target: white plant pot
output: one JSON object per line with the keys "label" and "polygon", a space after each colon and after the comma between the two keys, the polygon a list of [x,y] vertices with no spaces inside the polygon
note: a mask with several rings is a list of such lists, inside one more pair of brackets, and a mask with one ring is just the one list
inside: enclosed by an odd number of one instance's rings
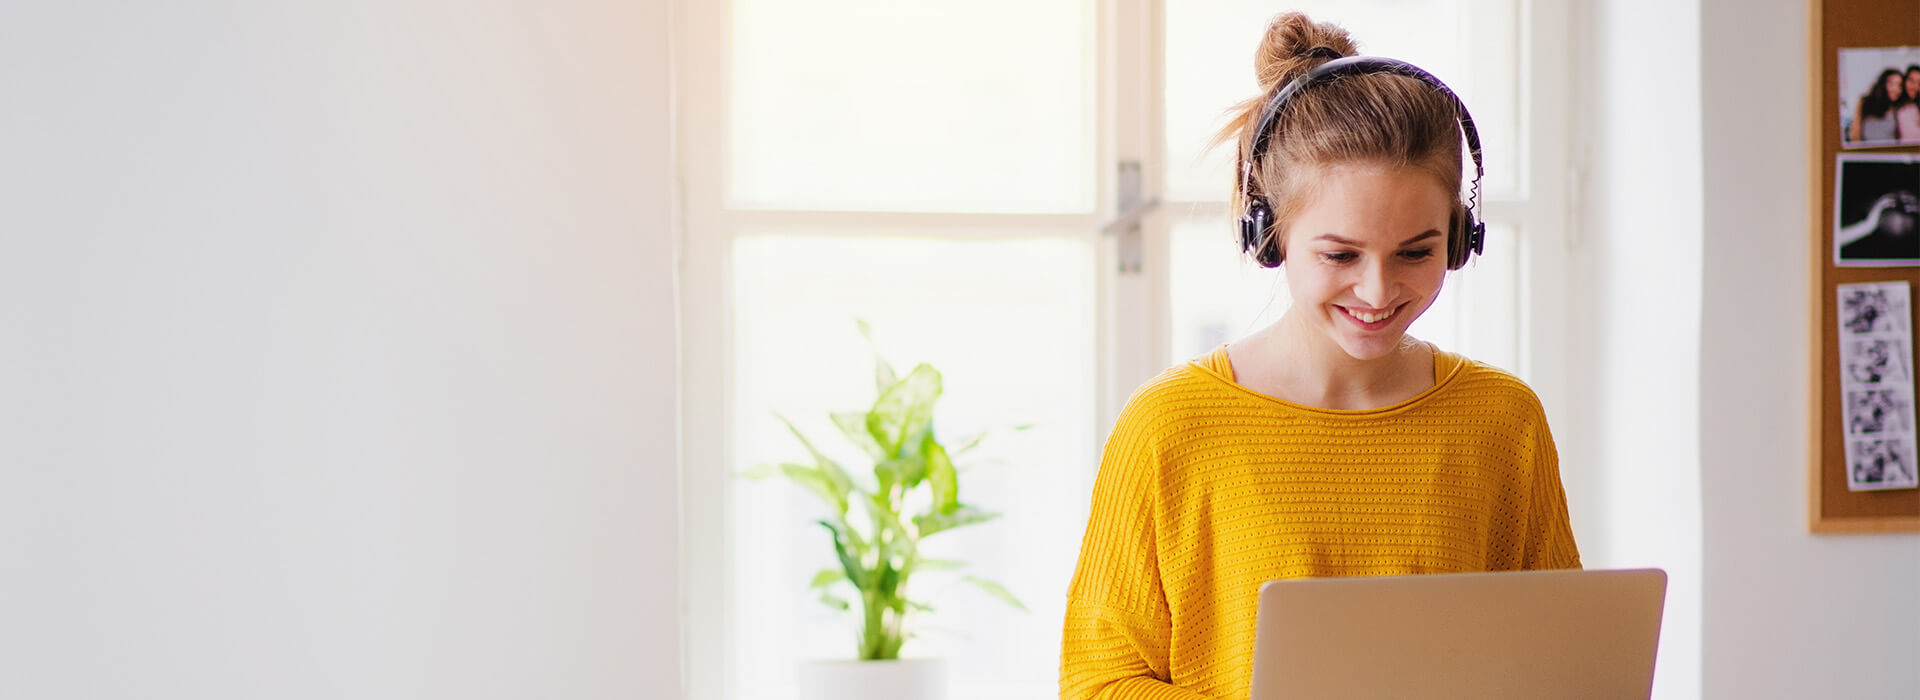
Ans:
{"label": "white plant pot", "polygon": [[834,660],[802,662],[799,671],[799,700],[945,700],[946,673],[944,661],[937,659],[903,659],[883,661]]}

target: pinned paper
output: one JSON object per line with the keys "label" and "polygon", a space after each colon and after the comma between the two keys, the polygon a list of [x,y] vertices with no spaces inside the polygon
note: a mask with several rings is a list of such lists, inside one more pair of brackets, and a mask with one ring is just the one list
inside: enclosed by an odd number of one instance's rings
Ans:
{"label": "pinned paper", "polygon": [[1910,291],[1907,281],[1837,285],[1844,442],[1849,490],[1856,491],[1920,487],[1920,460],[1916,460],[1916,437]]}

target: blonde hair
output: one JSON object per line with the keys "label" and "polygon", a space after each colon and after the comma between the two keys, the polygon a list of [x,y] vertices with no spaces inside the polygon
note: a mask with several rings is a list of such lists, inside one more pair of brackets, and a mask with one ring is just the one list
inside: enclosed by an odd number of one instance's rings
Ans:
{"label": "blonde hair", "polygon": [[1316,175],[1329,166],[1352,163],[1414,168],[1431,173],[1444,191],[1455,194],[1454,226],[1448,233],[1449,268],[1465,260],[1464,204],[1459,198],[1463,174],[1460,111],[1451,94],[1418,78],[1388,72],[1345,76],[1292,94],[1273,122],[1265,147],[1251,169],[1247,169],[1262,112],[1280,89],[1325,62],[1359,53],[1347,30],[1333,23],[1316,22],[1300,12],[1287,12],[1272,19],[1254,59],[1261,93],[1231,108],[1232,119],[1215,139],[1216,144],[1235,139],[1238,143],[1231,211],[1246,212],[1249,196],[1263,197],[1274,216],[1269,234],[1249,251],[1264,267],[1277,267],[1284,260],[1285,230],[1313,190]]}

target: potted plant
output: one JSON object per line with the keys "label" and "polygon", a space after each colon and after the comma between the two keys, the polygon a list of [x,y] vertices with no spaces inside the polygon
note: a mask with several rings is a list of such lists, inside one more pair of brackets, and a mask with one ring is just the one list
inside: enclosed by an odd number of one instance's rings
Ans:
{"label": "potted plant", "polygon": [[[929,364],[919,364],[902,377],[875,351],[876,400],[865,410],[831,413],[833,425],[872,465],[857,476],[819,449],[816,443],[782,416],[776,415],[806,450],[806,460],[756,466],[745,474],[752,479],[780,475],[817,496],[827,507],[827,516],[815,521],[830,545],[835,564],[818,572],[809,583],[826,606],[858,615],[857,655],[853,660],[812,662],[801,669],[801,697],[836,698],[936,699],[944,695],[944,669],[936,659],[901,660],[901,648],[912,636],[910,619],[932,608],[908,593],[917,573],[958,570],[965,568],[961,562],[924,557],[920,546],[927,537],[996,519],[999,515],[961,502],[954,459],[978,446],[986,433],[967,438],[949,451],[934,428],[934,406],[942,391],[942,375]],[[966,576],[960,579],[1023,611],[1026,607],[1002,585],[978,577]],[[862,321],[860,331],[872,343],[870,329]]]}

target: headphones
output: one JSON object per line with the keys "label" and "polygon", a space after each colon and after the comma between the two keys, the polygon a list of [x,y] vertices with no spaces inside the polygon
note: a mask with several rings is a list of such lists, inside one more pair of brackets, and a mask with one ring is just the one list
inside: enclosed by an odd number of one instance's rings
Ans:
{"label": "headphones", "polygon": [[[1448,236],[1447,269],[1460,269],[1472,255],[1481,253],[1484,245],[1484,226],[1473,211],[1479,203],[1481,180],[1484,174],[1480,140],[1469,112],[1457,95],[1435,76],[1414,65],[1393,59],[1369,56],[1351,56],[1323,63],[1280,89],[1263,110],[1249,153],[1242,163],[1241,192],[1248,202],[1239,222],[1242,250],[1251,254],[1265,267],[1278,267],[1284,255],[1275,247],[1270,254],[1264,245],[1273,235],[1273,214],[1268,204],[1251,190],[1252,165],[1265,153],[1272,129],[1287,101],[1299,92],[1346,76],[1388,73],[1416,78],[1438,89],[1454,104],[1475,170],[1475,175],[1462,219],[1458,223],[1463,236]],[[1331,49],[1317,48],[1313,55],[1336,56]]]}

